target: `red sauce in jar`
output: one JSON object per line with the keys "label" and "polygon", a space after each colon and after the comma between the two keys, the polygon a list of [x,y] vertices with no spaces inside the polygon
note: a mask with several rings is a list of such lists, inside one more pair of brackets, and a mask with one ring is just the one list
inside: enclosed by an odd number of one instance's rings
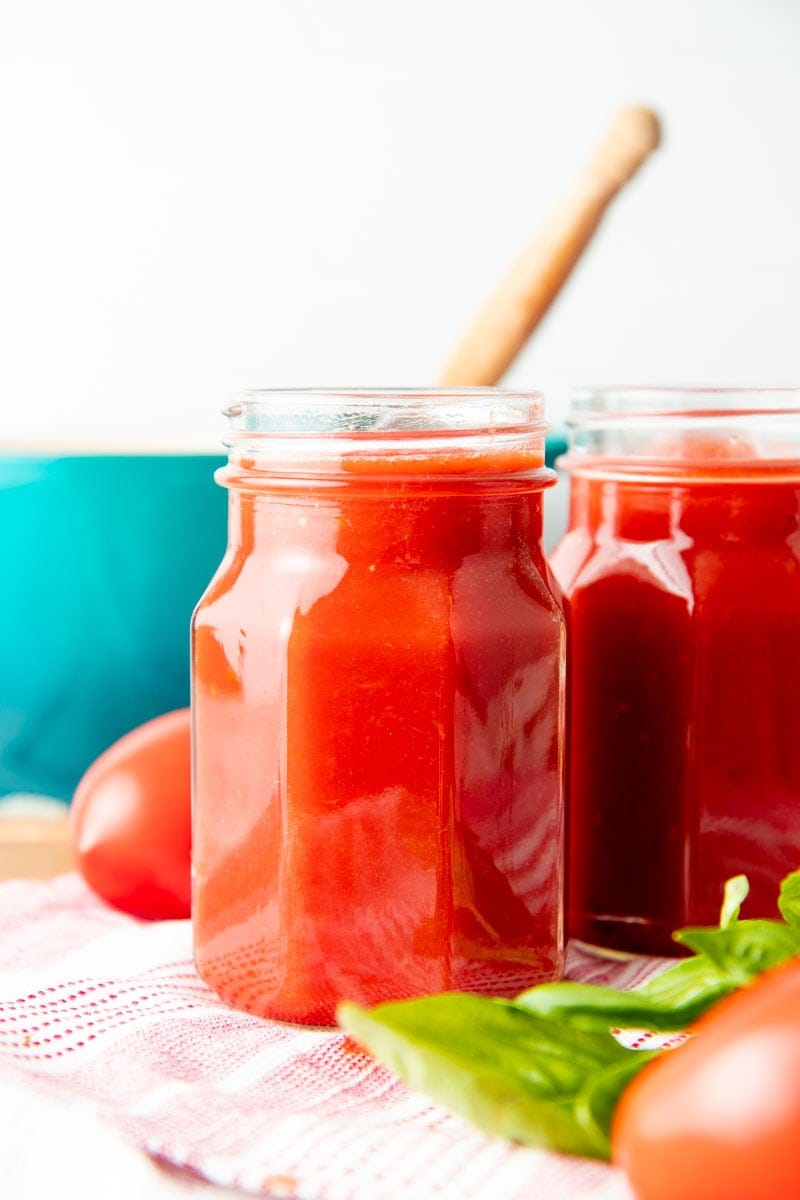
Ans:
{"label": "red sauce in jar", "polygon": [[329,1024],[342,997],[366,1003],[450,989],[506,995],[562,972],[564,621],[558,594],[541,549],[541,490],[552,478],[543,468],[540,438],[532,450],[464,455],[426,450],[423,474],[404,457],[356,455],[322,477],[279,478],[245,460],[230,469],[230,542],[227,556],[196,612],[193,633],[195,749],[193,913],[197,966],[204,979],[229,1002],[262,1015],[306,1023]]}
{"label": "red sauce in jar", "polygon": [[659,472],[625,473],[634,464],[570,457],[573,471],[570,529],[552,557],[555,571],[567,595],[570,617],[569,800],[569,933],[599,946],[635,952],[677,953],[670,932],[685,924],[716,924],[726,878],[745,872],[752,884],[746,915],[775,917],[779,880],[800,865],[800,464],[759,463],[746,446],[726,461],[726,449],[697,443]]}

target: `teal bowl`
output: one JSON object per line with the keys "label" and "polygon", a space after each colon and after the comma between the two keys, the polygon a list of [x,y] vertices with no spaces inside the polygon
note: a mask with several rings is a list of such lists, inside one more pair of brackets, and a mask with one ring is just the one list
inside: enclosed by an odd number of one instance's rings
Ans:
{"label": "teal bowl", "polygon": [[5,578],[0,594],[0,794],[33,793],[68,800],[86,767],[114,740],[144,720],[189,703],[188,630],[192,609],[221,560],[226,540],[226,496],[212,478],[223,458],[215,455],[133,454],[28,455],[0,453],[0,536]]}

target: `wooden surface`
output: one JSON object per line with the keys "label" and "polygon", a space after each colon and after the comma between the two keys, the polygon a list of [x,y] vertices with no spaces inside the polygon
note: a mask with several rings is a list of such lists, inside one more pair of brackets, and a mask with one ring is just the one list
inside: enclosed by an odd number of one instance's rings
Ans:
{"label": "wooden surface", "polygon": [[67,819],[66,815],[54,817],[0,817],[0,879],[21,878],[46,879],[73,869],[73,865],[68,843]]}

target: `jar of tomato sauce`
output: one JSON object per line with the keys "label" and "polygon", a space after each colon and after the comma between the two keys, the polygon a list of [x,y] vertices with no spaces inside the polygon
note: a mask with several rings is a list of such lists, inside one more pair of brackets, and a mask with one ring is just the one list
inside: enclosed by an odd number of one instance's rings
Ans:
{"label": "jar of tomato sauce", "polygon": [[542,493],[556,477],[544,464],[543,403],[538,395],[481,390],[429,392],[255,392],[230,407],[229,463],[216,477],[229,491],[229,546],[223,562],[194,613],[193,625],[194,804],[193,913],[197,969],[229,1003],[274,1019],[332,1024],[339,999],[373,1002],[451,989],[506,995],[561,974],[563,959],[563,805],[565,626],[559,592],[542,551]]}
{"label": "jar of tomato sauce", "polygon": [[613,389],[578,392],[571,416],[571,445],[563,463],[572,475],[569,530],[554,552],[553,567],[567,595],[571,627],[569,733],[569,928],[572,935],[599,946],[623,951],[677,953],[670,931],[687,924],[716,924],[725,879],[744,872],[751,883],[748,916],[776,916],[777,885],[784,875],[800,866],[800,390]]}

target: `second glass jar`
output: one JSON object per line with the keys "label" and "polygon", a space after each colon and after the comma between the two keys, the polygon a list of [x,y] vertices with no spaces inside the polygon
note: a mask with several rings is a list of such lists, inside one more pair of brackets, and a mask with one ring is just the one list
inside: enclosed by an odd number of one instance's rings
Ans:
{"label": "second glass jar", "polygon": [[726,878],[743,873],[750,879],[749,917],[775,917],[779,881],[800,866],[800,392],[790,390],[644,389],[587,390],[575,396],[571,447],[563,463],[572,475],[570,529],[553,554],[553,566],[566,594],[570,616],[569,823],[570,933],[599,947],[632,952],[677,953],[671,931],[688,924],[716,924]]}

